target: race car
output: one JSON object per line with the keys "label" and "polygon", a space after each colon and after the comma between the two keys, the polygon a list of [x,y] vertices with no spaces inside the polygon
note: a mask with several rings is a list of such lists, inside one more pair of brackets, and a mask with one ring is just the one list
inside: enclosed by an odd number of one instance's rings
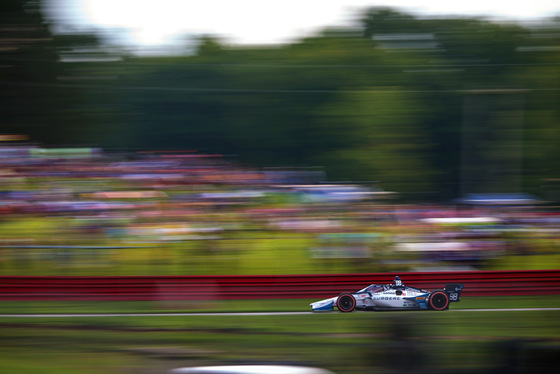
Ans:
{"label": "race car", "polygon": [[333,311],[335,306],[340,312],[350,312],[355,309],[360,310],[431,310],[442,311],[448,309],[451,302],[459,302],[461,293],[463,289],[463,284],[446,284],[444,288],[430,291],[413,287],[405,286],[400,278],[396,276],[393,284],[373,284],[366,287],[353,293],[347,292],[342,293],[338,296],[311,303],[310,305],[313,311]]}

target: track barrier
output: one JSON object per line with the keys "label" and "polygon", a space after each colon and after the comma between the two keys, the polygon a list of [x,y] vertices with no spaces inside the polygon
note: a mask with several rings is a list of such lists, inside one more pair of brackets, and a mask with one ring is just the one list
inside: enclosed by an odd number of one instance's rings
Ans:
{"label": "track barrier", "polygon": [[541,270],[539,271],[475,271],[441,272],[403,272],[355,274],[275,275],[215,276],[0,276],[0,300],[191,300],[266,299],[285,299],[302,298],[317,299],[335,296],[342,292],[352,292],[374,283],[392,283],[395,276],[399,275],[405,285],[431,290],[436,289],[443,289],[446,283],[464,283],[463,296],[560,295],[560,270]]}

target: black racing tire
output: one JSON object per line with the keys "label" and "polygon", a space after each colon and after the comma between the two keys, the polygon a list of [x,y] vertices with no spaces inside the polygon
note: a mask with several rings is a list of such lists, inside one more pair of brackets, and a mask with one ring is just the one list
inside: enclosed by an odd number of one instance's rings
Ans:
{"label": "black racing tire", "polygon": [[356,306],[356,301],[353,295],[349,293],[343,293],[339,295],[339,296],[336,303],[337,308],[342,312],[350,312],[354,310]]}
{"label": "black racing tire", "polygon": [[448,309],[450,301],[448,295],[445,291],[441,290],[435,290],[429,295],[428,306],[431,310],[441,311],[447,309]]}

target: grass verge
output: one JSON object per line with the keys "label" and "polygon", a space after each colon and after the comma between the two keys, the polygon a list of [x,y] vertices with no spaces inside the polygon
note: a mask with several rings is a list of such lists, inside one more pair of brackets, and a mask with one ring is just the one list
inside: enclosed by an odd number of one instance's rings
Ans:
{"label": "grass verge", "polygon": [[[560,303],[557,297],[534,296],[530,297],[466,298],[447,312],[387,312],[321,313],[296,315],[180,316],[145,316],[9,318],[7,313],[141,313],[170,311],[308,311],[308,300],[272,300],[219,302],[205,307],[169,309],[154,303],[102,303],[4,302],[0,319],[0,373],[72,373],[81,374],[114,373],[164,373],[173,367],[246,361],[296,362],[329,368],[339,374],[349,373],[425,370],[440,373],[462,370],[483,374],[507,364],[513,350],[518,350],[519,360],[516,365],[536,367],[553,362],[549,359],[558,355],[554,347],[560,342],[560,312],[555,310],[533,311],[459,311],[455,309],[558,307]],[[538,365],[530,360],[538,358]]]}

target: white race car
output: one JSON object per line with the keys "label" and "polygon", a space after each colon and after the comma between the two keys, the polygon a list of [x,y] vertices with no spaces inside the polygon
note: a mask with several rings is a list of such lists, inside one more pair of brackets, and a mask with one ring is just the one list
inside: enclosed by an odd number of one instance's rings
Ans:
{"label": "white race car", "polygon": [[405,286],[400,278],[396,276],[393,284],[373,284],[353,293],[345,292],[338,296],[311,303],[310,305],[313,311],[333,311],[335,306],[340,312],[350,312],[355,309],[362,310],[435,310],[440,311],[448,309],[451,302],[459,302],[461,293],[463,289],[463,284],[448,284],[442,289],[438,289],[431,291]]}

